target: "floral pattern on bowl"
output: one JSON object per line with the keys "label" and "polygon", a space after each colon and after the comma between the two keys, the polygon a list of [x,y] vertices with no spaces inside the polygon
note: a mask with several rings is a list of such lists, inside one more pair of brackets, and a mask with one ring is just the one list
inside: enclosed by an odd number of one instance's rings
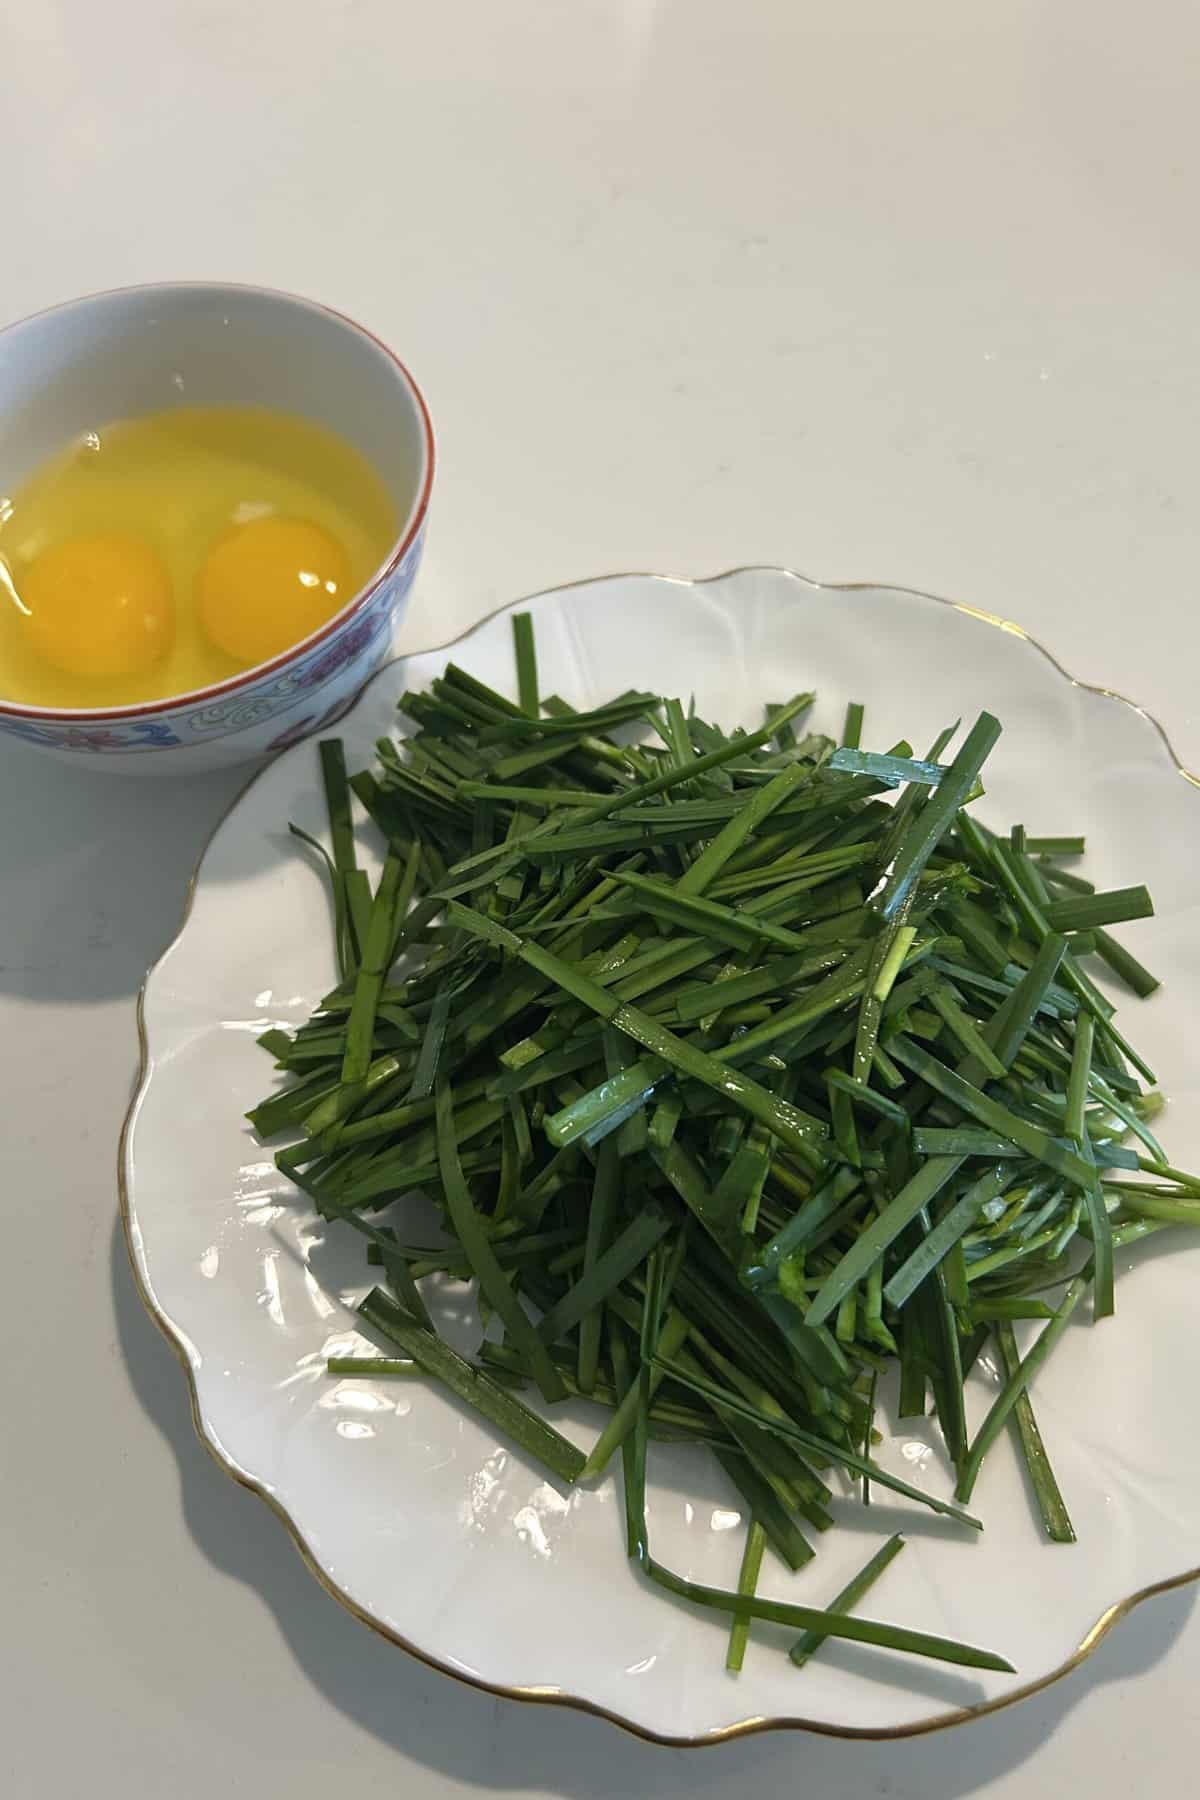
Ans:
{"label": "floral pattern on bowl", "polygon": [[274,660],[202,691],[126,707],[56,711],[0,698],[0,733],[74,761],[88,756],[97,767],[146,773],[193,772],[261,757],[337,714],[388,654],[421,560],[435,460],[432,426],[422,396],[404,365],[367,329],[317,303],[259,288],[197,283],[131,288],[75,300],[0,331],[0,490],[98,420],[182,403],[195,390],[210,404],[237,403],[305,413],[353,442],[377,470],[396,506],[398,537],[382,568],[330,623]]}

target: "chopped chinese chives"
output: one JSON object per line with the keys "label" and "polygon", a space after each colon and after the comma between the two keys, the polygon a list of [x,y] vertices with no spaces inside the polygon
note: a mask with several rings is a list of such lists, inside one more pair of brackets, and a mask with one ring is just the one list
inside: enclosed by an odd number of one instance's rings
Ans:
{"label": "chopped chinese chives", "polygon": [[[752,729],[725,732],[675,696],[632,690],[583,711],[541,691],[530,615],[513,618],[516,700],[453,665],[402,703],[413,734],[379,743],[377,768],[349,775],[338,739],[318,748],[331,849],[293,828],[319,855],[330,883],[339,983],[297,1030],[271,1024],[260,1040],[282,1083],[249,1117],[260,1134],[292,1133],[275,1160],[333,1230],[352,1227],[392,1291],[369,1294],[361,1318],[397,1353],[330,1358],[331,1375],[436,1380],[557,1480],[598,1479],[621,1449],[629,1551],[647,1579],[730,1620],[729,1667],[740,1668],[752,1618],[794,1626],[798,1665],[831,1635],[982,1668],[1007,1668],[1002,1657],[849,1615],[900,1544],[883,1545],[826,1612],[758,1594],[764,1549],[798,1570],[835,1522],[831,1471],[925,1504],[967,1529],[981,1521],[896,1476],[875,1456],[877,1378],[898,1359],[900,1416],[933,1410],[965,1501],[996,1439],[1012,1421],[1048,1537],[1073,1537],[1028,1392],[1086,1293],[1096,1320],[1113,1308],[1115,1249],[1200,1219],[1200,1179],[1171,1165],[1153,1129],[1162,1098],[1081,960],[1094,952],[1138,995],[1158,983],[1104,928],[1152,911],[1142,886],[1101,890],[1055,860],[1084,854],[1082,838],[992,831],[976,817],[999,722],[983,713],[948,763],[949,728],[921,759],[907,742],[864,751],[862,705],[849,705],[840,741],[795,726],[814,696],[768,705]],[[661,1437],[711,1449],[741,1497],[749,1535],[736,1593],[692,1584],[650,1556],[645,1509],[648,1460]],[[480,1320],[493,1326],[472,1359],[449,1347],[438,1331],[440,1296],[426,1281],[477,1283]],[[584,1397],[602,1412],[590,1453],[578,1450],[518,1396],[532,1384],[545,1400]],[[1004,1364],[1004,1382],[969,1446],[965,1386],[990,1335]],[[356,806],[383,836],[383,870],[374,894],[356,854]],[[444,1243],[391,1210],[416,1189],[439,1211]],[[1022,1360],[1011,1332],[1019,1321],[1041,1322],[1042,1333]]]}

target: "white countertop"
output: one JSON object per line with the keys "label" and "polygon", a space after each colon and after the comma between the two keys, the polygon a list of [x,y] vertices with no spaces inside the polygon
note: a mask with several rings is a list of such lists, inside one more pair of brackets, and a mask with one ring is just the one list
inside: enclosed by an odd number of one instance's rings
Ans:
{"label": "white countertop", "polygon": [[[241,279],[312,293],[363,319],[399,350],[424,384],[441,441],[429,550],[402,646],[443,641],[505,599],[592,573],[632,568],[702,575],[743,562],[779,562],[828,580],[878,579],[952,595],[1021,622],[1079,676],[1134,696],[1164,723],[1184,761],[1200,767],[1200,707],[1196,698],[1200,300],[1195,82],[1200,14],[1185,0],[1132,9],[1111,0],[964,7],[959,0],[857,0],[824,9],[788,0],[453,0],[258,0],[50,0],[0,11],[0,166],[5,167],[3,320],[87,290],[178,275]],[[1187,1590],[1143,1606],[1078,1673],[1020,1708],[928,1739],[876,1746],[778,1735],[695,1753],[654,1750],[589,1717],[495,1701],[422,1668],[351,1620],[312,1582],[275,1519],[222,1474],[194,1438],[180,1370],[134,1294],[117,1221],[114,1149],[136,1062],[134,995],[143,970],[174,930],[191,864],[237,780],[125,784],[5,743],[0,748],[0,938],[5,1446],[0,1458],[0,1790],[7,1796],[420,1796],[824,1795],[825,1800],[1033,1800],[1078,1786],[1099,1800],[1179,1786],[1200,1757],[1200,1625]]]}

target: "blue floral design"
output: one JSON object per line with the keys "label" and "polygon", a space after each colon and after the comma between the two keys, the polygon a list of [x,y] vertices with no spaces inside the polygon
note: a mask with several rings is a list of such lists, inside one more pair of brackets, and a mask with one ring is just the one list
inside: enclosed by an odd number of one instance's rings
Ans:
{"label": "blue floral design", "polygon": [[0,730],[34,744],[81,752],[147,750],[180,744],[182,740],[169,725],[160,721],[132,721],[127,724],[97,727],[45,725],[0,715]]}

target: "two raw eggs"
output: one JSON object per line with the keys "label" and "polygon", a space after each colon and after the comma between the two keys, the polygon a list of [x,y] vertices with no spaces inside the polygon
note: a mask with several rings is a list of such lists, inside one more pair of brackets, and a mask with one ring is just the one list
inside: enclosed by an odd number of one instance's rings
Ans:
{"label": "two raw eggs", "polygon": [[398,529],[394,506],[380,478],[361,454],[337,435],[298,416],[256,408],[179,408],[98,427],[41,466],[14,494],[0,498],[0,692],[22,703],[60,708],[129,704],[174,696],[216,683],[288,650],[337,613],[382,563]]}

